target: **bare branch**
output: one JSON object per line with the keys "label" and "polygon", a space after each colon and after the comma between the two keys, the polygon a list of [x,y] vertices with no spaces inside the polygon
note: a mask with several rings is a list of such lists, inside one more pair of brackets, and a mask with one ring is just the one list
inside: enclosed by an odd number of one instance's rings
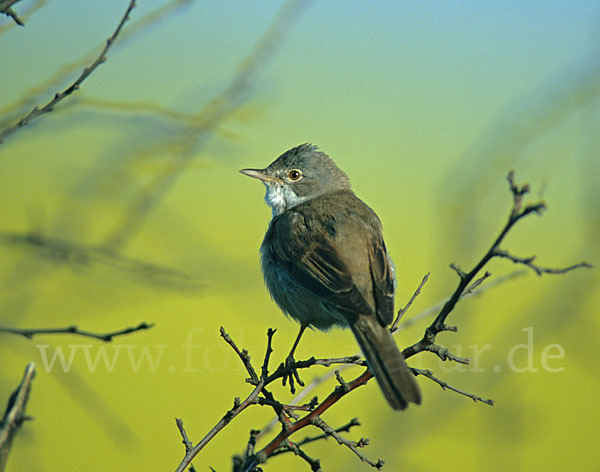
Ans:
{"label": "bare branch", "polygon": [[324,431],[325,435],[333,437],[339,444],[347,447],[363,461],[379,471],[383,467],[384,463],[380,458],[375,462],[371,461],[359,451],[359,448],[367,446],[369,442],[367,438],[362,438],[357,441],[351,441],[344,438],[335,430],[328,425],[320,416],[314,416],[311,421],[312,424]]}
{"label": "bare branch", "polygon": [[[489,290],[526,274],[526,270],[516,270],[506,275],[495,278],[493,281],[483,286],[473,287],[474,283],[462,293],[461,298],[470,295],[481,295]],[[397,330],[405,329],[415,324],[419,321],[437,314],[447,301],[447,299],[445,299],[409,318],[404,318],[402,322],[398,325]]]}
{"label": "bare branch", "polygon": [[392,324],[389,329],[393,333],[398,329],[398,325],[403,317],[414,301],[419,294],[420,294],[423,287],[428,280],[430,273],[427,273],[423,278],[421,282],[407,303],[403,308],[398,311],[396,318]]}
{"label": "bare branch", "polygon": [[[29,3],[23,14],[22,12],[19,16],[20,21],[21,19],[21,23],[25,23],[28,19],[34,12],[38,10],[46,4],[47,0],[35,0],[35,3]],[[9,22],[0,26],[0,35],[6,30],[14,26],[15,24],[19,26],[25,26],[16,22]]]}
{"label": "bare branch", "polygon": [[[49,94],[63,83],[73,74],[95,60],[98,48],[104,45],[106,41],[101,41],[100,46],[95,47],[80,58],[73,62],[64,66],[45,81],[27,90],[21,98],[0,109],[0,115],[5,116],[10,114],[11,119],[0,118],[0,123],[5,126],[21,114],[19,110],[33,106],[38,96]],[[170,0],[151,11],[144,16],[132,23],[128,24],[127,28],[121,31],[119,35],[119,44],[123,44],[127,40],[144,30],[148,29],[169,15],[190,5],[195,0]],[[36,5],[43,4],[47,0],[39,0]]]}
{"label": "bare branch", "polygon": [[24,26],[23,21],[19,18],[17,13],[10,7],[21,0],[0,0],[0,13],[1,13],[12,18],[16,24],[20,26]]}
{"label": "bare branch", "polygon": [[[470,358],[463,358],[455,355],[451,353],[448,349],[432,343],[433,344],[427,344],[422,350],[431,352],[435,354],[443,361],[450,360],[467,366],[470,362]],[[451,330],[450,328],[446,330]]]}
{"label": "bare branch", "polygon": [[25,412],[31,389],[32,381],[35,375],[35,367],[34,363],[29,363],[26,367],[22,381],[10,397],[4,416],[0,425],[0,472],[5,470],[14,437],[24,420],[28,419]]}
{"label": "bare branch", "polygon": [[[92,74],[97,67],[106,61],[106,54],[118,36],[123,26],[129,18],[130,13],[136,5],[136,0],[131,0],[125,12],[113,34],[108,38],[104,47],[100,53],[96,58],[89,66],[85,68],[79,76],[71,85],[61,92],[56,93],[49,102],[42,106],[35,106],[32,111],[22,118],[12,126],[0,132],[0,145],[5,138],[26,125],[33,120],[43,114],[53,111],[55,106],[75,91],[79,89],[81,84],[85,81],[88,76]],[[14,2],[14,0],[8,0],[9,3]]]}
{"label": "bare branch", "polygon": [[286,440],[281,448],[281,452],[293,452],[297,456],[301,458],[309,464],[313,472],[318,472],[322,471],[319,459],[315,459],[307,455],[300,447],[300,445],[289,440]]}
{"label": "bare branch", "polygon": [[20,233],[12,232],[0,232],[0,244],[22,246],[58,264],[69,264],[83,266],[91,266],[95,265],[107,267],[129,274],[146,284],[159,284],[162,288],[191,289],[197,289],[201,284],[199,280],[193,276],[174,269],[142,260],[129,257],[99,246],[88,245],[61,238],[49,237],[37,232]]}
{"label": "bare branch", "polygon": [[462,297],[472,293],[476,289],[488,278],[492,275],[490,272],[486,271],[481,277],[474,281],[471,285],[466,288],[462,295]]}
{"label": "bare branch", "polygon": [[[508,220],[488,250],[477,264],[469,272],[465,272],[454,265],[450,266],[458,273],[460,279],[457,288],[443,306],[434,321],[426,330],[423,339],[403,350],[404,357],[408,358],[424,350],[431,350],[430,346],[434,345],[436,336],[442,331],[448,330],[445,320],[468,289],[469,286],[486,264],[494,257],[499,257],[498,249],[505,237],[514,225],[521,219],[532,213],[540,214],[546,206],[543,202],[523,206],[523,197],[530,191],[527,184],[519,186],[514,181],[514,172],[510,171],[507,178],[513,199],[513,205]],[[588,263],[581,263],[571,268],[590,267]],[[442,351],[443,355],[450,359],[446,353]],[[433,351],[441,357],[439,351]]]}
{"label": "bare branch", "polygon": [[69,334],[92,338],[107,342],[111,342],[113,338],[152,328],[155,324],[143,322],[134,327],[129,327],[119,330],[106,333],[97,333],[81,330],[75,325],[59,328],[24,329],[19,328],[5,327],[0,326],[0,333],[6,333],[18,335],[31,339],[36,335],[51,334]]}
{"label": "bare branch", "polygon": [[217,95],[201,110],[195,116],[192,123],[175,136],[173,143],[177,149],[161,171],[142,188],[132,200],[118,224],[110,231],[105,240],[106,246],[113,249],[121,247],[134,234],[138,231],[146,217],[171,187],[175,184],[197,154],[198,149],[206,143],[223,120],[241,107],[245,103],[260,72],[276,53],[286,35],[302,10],[311,3],[306,0],[288,0],[279,10],[274,20],[241,63],[236,73],[221,94]]}
{"label": "bare branch", "polygon": [[182,441],[185,447],[186,452],[190,451],[192,449],[193,445],[192,443],[189,439],[186,431],[183,424],[183,420],[179,418],[176,418],[176,424],[179,430],[182,437]]}
{"label": "bare branch", "polygon": [[[257,471],[259,465],[275,455],[291,452],[299,456],[309,464],[312,470],[321,470],[320,461],[309,456],[301,449],[304,444],[331,436],[340,444],[349,448],[363,461],[379,470],[383,465],[382,461],[370,461],[358,449],[368,444],[368,440],[350,441],[340,435],[340,430],[335,430],[322,420],[322,415],[345,396],[371,379],[372,375],[368,369],[352,380],[346,382],[338,369],[314,381],[288,404],[278,401],[266,388],[271,382],[289,375],[290,369],[308,368],[317,365],[341,364],[341,369],[354,364],[365,364],[360,356],[323,359],[310,358],[304,361],[295,361],[287,365],[282,364],[272,373],[267,372],[272,351],[272,339],[275,331],[271,329],[267,332],[267,347],[259,378],[246,350],[240,349],[222,329],[222,335],[235,351],[250,375],[248,381],[256,387],[243,403],[239,398],[235,400],[234,406],[212,430],[197,445],[186,451],[186,456],[176,471],[182,472],[191,459],[228,423],[247,406],[254,404],[270,406],[275,411],[277,419],[261,431],[253,430],[244,454],[235,458],[235,472]],[[447,349],[435,343],[436,335],[444,331],[456,331],[457,327],[446,324],[446,319],[460,300],[467,295],[480,293],[507,280],[522,275],[524,271],[514,272],[482,288],[482,284],[492,275],[487,271],[480,275],[484,266],[494,257],[503,257],[496,252],[507,233],[515,223],[528,214],[542,212],[544,204],[523,205],[523,197],[528,191],[528,186],[516,186],[512,173],[507,177],[513,197],[513,205],[507,222],[489,249],[478,263],[468,272],[461,269],[456,264],[451,265],[460,278],[457,288],[445,302],[435,309],[438,313],[421,340],[403,351],[405,359],[423,351],[433,352],[442,360],[449,360],[468,365],[469,359],[456,356]],[[321,403],[316,397],[309,404],[297,405],[323,378],[331,378],[335,374],[338,384]],[[494,401],[461,390],[436,377],[428,370],[412,369],[414,375],[422,375],[437,383],[441,388],[451,390],[475,401],[493,405]],[[318,426],[325,434],[297,442],[291,441],[290,436],[310,425]],[[403,316],[416,298],[427,280],[426,275],[406,306],[400,310],[391,328],[396,330],[408,323],[399,324]],[[256,452],[256,440],[270,430],[277,421],[281,424],[281,431],[261,449]],[[559,269],[565,272],[573,268],[589,266],[584,263],[565,269]],[[532,264],[532,260],[518,260],[522,264]],[[425,316],[430,314],[426,312],[413,318]]]}
{"label": "bare branch", "polygon": [[250,355],[249,355],[248,351],[244,349],[240,350],[232,339],[222,326],[220,328],[220,334],[223,339],[232,347],[242,362],[247,371],[250,376],[249,382],[256,386],[259,382],[259,377],[251,363]]}
{"label": "bare branch", "polygon": [[495,402],[491,399],[486,399],[470,393],[464,391],[450,385],[446,382],[434,376],[431,370],[427,370],[412,368],[411,369],[415,376],[421,375],[430,379],[438,384],[443,390],[447,389],[468,397],[472,399],[475,402],[481,402],[491,406],[493,406]]}
{"label": "bare branch", "polygon": [[565,268],[548,268],[533,264],[537,256],[523,257],[512,256],[508,251],[497,248],[494,252],[494,256],[508,259],[517,264],[525,265],[535,272],[538,276],[542,276],[544,274],[564,274],[572,270],[579,268],[592,268],[592,265],[584,261]]}
{"label": "bare branch", "polygon": [[[222,337],[234,350],[242,362],[247,371],[250,376],[248,382],[256,386],[244,401],[236,396],[232,409],[228,410],[214,427],[195,445],[188,448],[189,441],[185,432],[182,428],[183,423],[181,419],[176,419],[176,423],[179,429],[186,447],[185,456],[177,467],[176,472],[183,472],[190,464],[192,459],[226,426],[238,415],[249,406],[255,404],[259,404],[259,397],[261,393],[268,395],[270,394],[264,388],[268,383],[264,376],[259,378],[254,367],[252,366],[250,356],[247,350],[239,348],[222,326],[219,331]],[[267,351],[265,355],[265,363],[268,363],[268,359],[270,355],[271,343],[275,330],[269,329],[267,334],[268,340]]]}

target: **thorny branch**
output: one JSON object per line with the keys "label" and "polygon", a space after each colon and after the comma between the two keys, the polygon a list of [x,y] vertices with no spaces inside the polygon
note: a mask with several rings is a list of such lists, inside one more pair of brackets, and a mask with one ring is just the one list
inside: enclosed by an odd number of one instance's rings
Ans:
{"label": "thorny branch", "polygon": [[[219,422],[197,445],[192,447],[180,419],[177,423],[186,448],[186,454],[176,471],[182,472],[201,449],[240,412],[251,404],[268,405],[274,409],[282,430],[261,449],[256,449],[257,439],[273,425],[268,425],[263,431],[253,430],[243,457],[234,457],[234,472],[250,472],[259,470],[258,466],[274,456],[290,451],[308,463],[313,471],[321,471],[320,460],[309,456],[302,448],[306,443],[333,436],[340,445],[347,447],[363,461],[378,469],[383,468],[383,461],[370,461],[358,449],[368,444],[367,440],[351,441],[338,434],[343,430],[333,428],[323,420],[322,415],[343,397],[371,379],[372,375],[368,369],[351,381],[345,381],[337,369],[335,373],[339,385],[321,402],[316,398],[303,408],[278,402],[266,388],[270,382],[289,374],[290,369],[307,368],[313,365],[350,364],[364,364],[359,356],[333,359],[311,359],[296,362],[290,366],[282,365],[269,376],[268,367],[274,330],[269,328],[267,348],[260,376],[252,365],[248,352],[238,347],[221,327],[221,335],[234,350],[240,358],[250,376],[246,381],[256,387],[245,400],[235,399],[233,409],[229,410]],[[512,170],[507,178],[513,199],[513,203],[508,220],[488,250],[470,271],[466,272],[453,263],[450,267],[457,273],[459,280],[457,287],[449,298],[440,306],[433,322],[428,326],[422,339],[403,350],[404,357],[408,358],[425,351],[434,353],[441,359],[467,364],[470,360],[455,355],[447,349],[435,343],[437,334],[444,331],[457,331],[457,327],[445,324],[449,315],[464,296],[482,291],[481,284],[492,275],[488,272],[480,272],[493,257],[505,258],[534,270],[538,274],[562,274],[578,268],[590,268],[590,264],[583,262],[565,268],[551,269],[535,265],[534,258],[518,258],[499,248],[506,235],[517,222],[532,213],[540,214],[545,207],[543,203],[523,205],[523,196],[529,192],[529,186],[515,184]],[[415,375],[422,375],[437,383],[444,390],[450,390],[479,402],[493,406],[494,401],[459,389],[436,377],[428,370],[412,369]],[[316,426],[325,433],[309,440],[294,442],[289,439],[293,434],[308,426]],[[403,316],[419,294],[428,278],[428,273],[404,308],[400,310],[390,329],[396,331]],[[501,280],[508,280],[522,274],[521,270]],[[307,411],[303,416],[297,416],[297,411]],[[310,383],[305,391],[315,387]],[[304,391],[296,399],[305,396]]]}
{"label": "thorny branch", "polygon": [[33,338],[35,335],[52,334],[69,334],[92,338],[106,342],[110,342],[116,337],[133,333],[138,331],[150,329],[154,326],[154,323],[149,323],[143,322],[134,327],[130,327],[106,333],[97,333],[89,331],[84,331],[73,325],[60,328],[23,329],[19,328],[5,327],[0,326],[0,333],[5,333],[19,335],[29,339]]}
{"label": "thorny branch", "polygon": [[[113,34],[108,38],[104,47],[100,53],[92,63],[84,69],[77,79],[68,87],[64,90],[55,94],[49,102],[42,106],[35,106],[33,110],[13,125],[0,132],[0,145],[5,138],[26,125],[34,119],[45,113],[53,111],[56,105],[77,90],[87,77],[92,74],[97,67],[106,61],[106,54],[116,39],[125,23],[129,20],[131,12],[136,5],[136,0],[131,0],[125,12]],[[3,0],[10,4],[15,3],[15,0]]]}

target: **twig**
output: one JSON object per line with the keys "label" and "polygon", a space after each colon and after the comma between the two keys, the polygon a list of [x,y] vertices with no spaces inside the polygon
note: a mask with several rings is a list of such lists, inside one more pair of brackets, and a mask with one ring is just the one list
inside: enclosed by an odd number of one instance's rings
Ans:
{"label": "twig", "polygon": [[[524,270],[516,270],[506,275],[496,278],[491,282],[483,286],[479,286],[475,288],[471,284],[471,290],[467,289],[464,292],[461,297],[462,298],[468,295],[480,295],[495,287],[518,277],[524,276],[527,272]],[[402,322],[398,325],[397,330],[405,329],[415,324],[419,321],[437,314],[447,301],[447,299],[445,299],[409,318],[404,318]]]}
{"label": "twig", "polygon": [[282,452],[293,452],[297,456],[301,458],[307,462],[311,466],[311,471],[316,472],[322,471],[319,459],[315,459],[307,455],[300,447],[300,445],[289,440],[286,440],[282,447]]}
{"label": "twig", "polygon": [[[145,185],[138,192],[131,201],[122,218],[105,238],[105,246],[112,249],[119,248],[138,231],[148,214],[178,180],[193,160],[198,154],[198,150],[207,142],[222,121],[238,109],[245,103],[260,72],[276,53],[286,35],[302,10],[311,3],[306,0],[288,0],[279,10],[274,20],[239,66],[237,72],[221,94],[214,97],[194,118],[192,123],[175,135],[171,145],[175,150],[161,171]],[[144,153],[144,160],[149,157]]]}
{"label": "twig", "polygon": [[[36,0],[33,4],[29,4],[27,9],[19,17],[21,23],[25,23],[33,13],[43,7],[47,0]],[[7,30],[15,25],[15,24],[19,26],[23,26],[16,22],[9,22],[4,24],[0,25],[0,34]]]}
{"label": "twig", "polygon": [[398,329],[398,325],[404,315],[410,307],[418,295],[420,294],[423,287],[428,280],[430,273],[427,273],[423,278],[421,282],[407,303],[403,308],[398,311],[396,318],[390,327],[390,331],[393,333]]}
{"label": "twig", "polygon": [[[532,213],[540,214],[546,208],[543,202],[523,206],[523,197],[530,191],[527,184],[519,186],[514,181],[514,171],[509,171],[507,179],[513,198],[513,205],[508,220],[486,253],[476,265],[468,273],[454,265],[450,265],[457,273],[459,277],[459,284],[451,296],[445,303],[435,319],[426,330],[422,339],[416,343],[404,349],[403,354],[406,359],[425,350],[434,352],[443,360],[450,359],[455,360],[443,350],[430,348],[434,345],[437,334],[446,330],[455,330],[445,324],[446,319],[483,267],[494,257],[499,257],[498,248],[510,230],[518,221]],[[588,263],[584,262],[554,273],[561,273],[580,267],[591,267]]]}
{"label": "twig", "polygon": [[[355,389],[367,383],[373,376],[368,369],[351,381],[345,381],[338,370],[334,371],[339,384],[321,403],[316,398],[308,405],[287,405],[280,402],[265,388],[271,382],[289,374],[290,366],[281,366],[269,376],[268,367],[271,354],[274,329],[267,332],[267,347],[259,378],[252,364],[247,351],[239,348],[222,329],[222,335],[235,351],[250,375],[249,381],[256,387],[243,403],[237,397],[232,408],[199,444],[186,451],[186,455],[176,472],[181,472],[193,457],[219,431],[244,409],[251,404],[267,405],[273,408],[282,427],[280,432],[263,448],[255,451],[256,441],[264,432],[253,431],[244,455],[235,457],[235,472],[256,471],[258,466],[272,456],[286,452],[293,452],[307,461],[313,470],[320,470],[320,462],[305,454],[302,449],[303,442],[291,442],[290,437],[298,431],[310,425],[318,426],[325,434],[312,439],[308,438],[306,442],[331,436],[350,449],[360,458],[378,470],[384,465],[381,460],[374,462],[367,459],[358,449],[366,445],[368,440],[348,441],[322,420],[322,414]],[[468,273],[452,263],[451,267],[459,277],[459,285],[451,296],[438,308],[439,312],[421,340],[403,351],[406,358],[424,351],[434,352],[441,359],[467,364],[470,360],[452,354],[449,350],[435,343],[436,335],[444,331],[456,331],[457,327],[446,324],[446,320],[458,301],[468,294],[482,293],[481,285],[491,274],[487,272],[477,278],[481,270],[491,258],[498,255],[494,253],[508,232],[517,221],[531,213],[539,213],[545,206],[541,203],[523,206],[522,199],[528,190],[528,186],[519,186],[514,184],[512,173],[507,176],[513,196],[513,204],[508,221],[482,259]],[[293,363],[294,369],[318,365],[329,365],[341,361],[342,367],[363,362],[359,355],[344,358],[320,359],[313,358]],[[448,389],[477,401],[493,406],[493,401],[458,389],[437,378],[428,370],[413,369],[414,375],[422,375],[437,383],[444,389]],[[419,293],[427,278],[425,277],[405,307],[401,310],[395,327],[400,328],[399,321]],[[521,275],[522,271],[500,279],[484,289]],[[291,403],[298,402],[317,382],[313,382],[299,395]],[[572,267],[588,267],[587,262]],[[306,411],[301,418],[296,412]]]}
{"label": "twig", "polygon": [[[334,430],[338,433],[345,432],[350,432],[351,428],[356,426],[360,426],[360,422],[359,422],[358,418],[353,418],[346,424]],[[329,436],[326,433],[321,435],[306,437],[300,441],[296,442],[300,447],[306,444],[324,439],[325,439]],[[271,456],[279,454],[276,450]]]}
{"label": "twig", "polygon": [[380,458],[375,462],[371,461],[359,451],[359,448],[365,447],[369,444],[369,440],[365,438],[360,438],[359,441],[351,441],[344,438],[335,430],[328,425],[320,416],[314,416],[311,421],[312,424],[324,431],[325,435],[333,437],[339,444],[347,447],[363,461],[379,471],[383,467],[384,463]]}
{"label": "twig", "polygon": [[220,328],[220,334],[223,339],[232,347],[242,362],[247,371],[250,376],[250,383],[258,386],[259,378],[254,368],[251,363],[250,358],[248,351],[244,349],[240,350],[232,339],[222,326]]}
{"label": "twig", "polygon": [[14,437],[24,420],[28,418],[25,413],[31,387],[32,381],[35,375],[35,367],[34,363],[29,363],[26,367],[22,381],[10,397],[4,416],[0,425],[0,472],[4,472]]}
{"label": "twig", "polygon": [[415,376],[421,375],[430,379],[438,384],[443,390],[447,389],[468,397],[472,399],[475,402],[481,402],[491,406],[495,403],[493,399],[486,399],[470,393],[464,391],[450,385],[446,382],[434,376],[431,370],[427,370],[414,368],[411,369]]}
{"label": "twig", "polygon": [[313,357],[309,359],[300,361],[296,361],[289,365],[281,364],[279,366],[274,372],[267,377],[267,384],[279,378],[283,378],[290,373],[291,369],[305,369],[317,365],[328,367],[335,364],[356,365],[365,366],[366,362],[359,355],[336,358],[325,358],[317,359]]}
{"label": "twig", "polygon": [[[118,36],[123,26],[129,18],[130,13],[136,5],[136,0],[131,0],[125,12],[112,36],[108,38],[104,47],[98,56],[89,66],[84,69],[80,75],[71,85],[61,92],[56,93],[49,102],[42,106],[35,106],[32,111],[22,118],[16,123],[0,133],[0,145],[5,138],[24,126],[42,114],[53,111],[56,105],[72,93],[77,90],[85,80],[98,66],[106,61],[106,54]],[[10,4],[16,0],[8,0]]]}
{"label": "twig", "polygon": [[486,271],[481,277],[474,281],[471,285],[466,288],[462,295],[462,297],[463,297],[470,294],[480,286],[487,278],[491,277],[492,274],[488,271]]}
{"label": "twig", "polygon": [[357,388],[365,384],[372,378],[372,374],[368,370],[347,384],[347,389],[340,386],[336,387],[333,392],[312,411],[293,423],[290,427],[282,429],[280,433],[262,449],[252,457],[247,460],[242,470],[247,471],[251,471],[260,463],[265,461],[273,451],[277,449],[293,434],[297,431],[311,424],[313,418],[320,415],[338,402],[341,398]]}
{"label": "twig", "polygon": [[20,26],[24,26],[23,21],[19,18],[17,13],[10,7],[21,0],[0,0],[0,13],[1,13],[12,18],[16,24]]}
{"label": "twig", "polygon": [[136,277],[145,283],[158,284],[162,287],[174,287],[184,289],[196,289],[201,285],[198,279],[190,275],[171,268],[122,255],[100,246],[88,245],[65,239],[46,236],[38,232],[28,232],[24,233],[12,232],[0,232],[0,244],[9,245],[24,246],[28,249],[38,251],[41,256],[46,257],[54,262],[83,266],[99,265],[121,271]]}
{"label": "twig", "polygon": [[[238,415],[249,406],[255,404],[259,404],[259,395],[266,392],[264,388],[268,383],[266,380],[266,373],[259,378],[251,362],[250,356],[247,350],[239,348],[222,326],[220,330],[221,337],[232,347],[242,362],[250,376],[248,382],[256,386],[244,401],[237,397],[234,400],[233,408],[227,411],[215,426],[195,445],[188,447],[191,443],[187,438],[187,434],[184,435],[185,430],[182,431],[183,423],[181,419],[176,419],[176,423],[179,429],[186,447],[185,456],[177,467],[176,472],[183,472],[189,465],[194,457],[226,426]],[[265,363],[268,364],[268,359],[270,355],[271,343],[275,330],[269,329],[267,334],[268,340],[268,344],[265,356]]]}
{"label": "twig", "polygon": [[264,361],[261,370],[261,377],[265,379],[268,375],[268,367],[270,356],[273,352],[272,345],[272,339],[276,331],[275,329],[269,328],[267,332],[267,348],[265,354]]}
{"label": "twig", "polygon": [[[463,293],[463,297],[469,295],[478,296],[484,294],[489,290],[503,284],[516,278],[524,276],[528,272],[525,270],[516,270],[506,275],[498,277],[485,285],[474,287],[473,285]],[[409,318],[402,318],[401,323],[397,326],[396,331],[399,331],[413,325],[422,319],[430,317],[437,314],[447,300],[443,300],[428,308]],[[329,371],[323,375],[317,376],[290,401],[290,405],[295,405],[307,398],[318,386],[335,376],[335,371]],[[261,428],[259,437],[263,436],[272,430],[279,421],[275,418]],[[341,371],[351,367],[352,363],[346,363],[346,365],[340,365],[337,371]],[[349,358],[339,358],[340,362]],[[358,355],[354,357],[361,358]]]}
{"label": "twig", "polygon": [[149,323],[143,322],[134,327],[129,327],[119,330],[106,333],[96,333],[88,331],[84,331],[73,325],[61,328],[24,329],[19,328],[5,327],[0,326],[0,333],[6,333],[18,335],[31,339],[36,335],[49,334],[70,334],[97,339],[106,342],[112,341],[114,337],[125,335],[139,331],[149,329],[153,327],[155,323]]}
{"label": "twig", "polygon": [[182,437],[182,441],[185,447],[186,452],[192,449],[193,445],[191,441],[189,439],[186,431],[183,424],[183,420],[179,418],[176,418],[176,424],[179,430]]}
{"label": "twig", "polygon": [[[43,82],[37,84],[33,87],[28,89],[22,97],[0,109],[0,114],[2,117],[11,116],[11,119],[0,118],[0,123],[5,126],[22,113],[18,110],[31,107],[39,96],[51,93],[55,89],[59,87],[69,77],[80,70],[81,68],[94,61],[97,55],[98,45],[75,61],[62,67],[49,78]],[[170,0],[151,11],[144,16],[134,22],[128,24],[126,29],[122,30],[119,36],[119,44],[123,45],[125,41],[139,33],[145,29],[148,29],[179,9],[182,9],[189,6],[194,0]],[[41,0],[37,3],[43,3],[47,0]],[[104,45],[105,41],[101,41],[100,46]]]}
{"label": "twig", "polygon": [[585,261],[565,268],[550,268],[542,267],[533,263],[537,256],[523,257],[512,256],[508,251],[503,250],[497,247],[494,253],[495,256],[508,259],[517,264],[525,265],[535,272],[538,276],[542,276],[544,274],[563,274],[578,268],[592,268],[592,265],[586,262]]}

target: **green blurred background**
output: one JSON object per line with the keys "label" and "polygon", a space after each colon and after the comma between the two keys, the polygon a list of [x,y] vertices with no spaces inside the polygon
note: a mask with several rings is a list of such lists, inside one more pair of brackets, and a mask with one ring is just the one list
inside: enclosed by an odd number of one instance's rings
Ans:
{"label": "green blurred background", "polygon": [[[594,1],[347,2],[199,1],[140,2],[103,65],[55,110],[8,137],[0,147],[0,325],[26,328],[76,325],[101,333],[147,321],[157,323],[153,329],[117,339],[111,344],[67,335],[39,336],[31,340],[0,333],[0,402],[5,403],[29,360],[37,363],[37,375],[27,413],[36,418],[19,432],[7,470],[174,470],[184,454],[174,417],[182,417],[192,440],[198,441],[232,404],[234,397],[250,393],[240,361],[218,336],[221,324],[257,361],[263,357],[267,327],[277,328],[272,364],[282,362],[298,329],[269,299],[260,274],[258,249],[270,217],[261,185],[236,173],[242,167],[263,167],[291,147],[309,140],[331,155],[350,177],[357,194],[378,212],[384,224],[386,242],[398,269],[398,306],[403,305],[427,271],[431,277],[407,319],[449,295],[457,282],[449,262],[468,268],[484,253],[506,219],[511,203],[504,176],[513,167],[518,180],[532,183],[532,200],[545,199],[550,211],[520,223],[503,245],[519,256],[538,255],[541,266],[566,266],[584,259],[598,263],[600,228],[600,53],[600,7]],[[478,365],[460,369],[424,354],[410,360],[412,366],[429,368],[452,385],[497,400],[494,407],[472,402],[421,377],[424,404],[393,414],[373,383],[352,393],[324,416],[335,427],[357,416],[363,424],[347,437],[372,439],[365,456],[386,459],[386,470],[598,470],[598,308],[600,297],[597,270],[581,270],[559,277],[527,274],[460,303],[450,319],[460,332],[441,334],[439,342],[466,357],[479,350]],[[23,29],[0,17],[0,122],[4,128],[72,82],[98,52],[126,9],[127,2],[62,1],[37,3],[29,0],[15,6],[20,13],[37,6]],[[272,419],[272,409],[254,406],[237,418],[194,461],[198,470],[231,470],[231,456],[244,450],[250,428],[260,428]],[[307,333],[298,352],[299,358],[350,355],[357,350],[350,332]],[[308,454],[321,458],[324,470],[370,470],[332,440],[307,447]],[[59,348],[74,355],[71,369],[44,368],[43,355]],[[264,470],[308,470],[307,464],[290,455],[273,458]],[[419,339],[430,320],[424,318],[397,336],[402,347]],[[509,261],[495,261],[489,268],[497,278],[516,269]],[[564,357],[549,359],[545,368],[541,356],[564,349]],[[326,371],[316,367],[302,375],[307,382]],[[323,398],[336,382],[329,380],[318,393]],[[273,389],[284,400],[292,396],[279,386]],[[101,350],[115,363],[106,367]]]}

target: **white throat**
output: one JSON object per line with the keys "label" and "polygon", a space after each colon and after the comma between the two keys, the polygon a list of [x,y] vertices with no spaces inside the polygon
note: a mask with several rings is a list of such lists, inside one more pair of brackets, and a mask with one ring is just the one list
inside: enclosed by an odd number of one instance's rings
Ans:
{"label": "white throat", "polygon": [[265,182],[266,190],[265,201],[270,208],[271,206],[273,217],[278,216],[288,209],[293,207],[305,201],[305,197],[298,197],[292,189],[285,185],[274,183],[269,183]]}

